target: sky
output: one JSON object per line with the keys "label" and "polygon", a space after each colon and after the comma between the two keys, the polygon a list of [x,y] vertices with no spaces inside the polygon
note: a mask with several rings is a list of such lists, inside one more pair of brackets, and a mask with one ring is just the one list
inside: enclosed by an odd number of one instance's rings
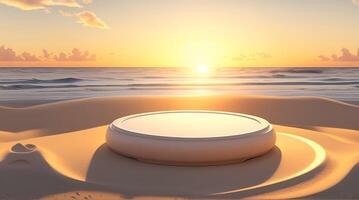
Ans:
{"label": "sky", "polygon": [[40,67],[45,66],[72,67],[191,67],[202,64],[212,67],[247,67],[256,66],[260,67],[323,66],[359,66],[359,0],[29,0],[0,0],[0,66]]}

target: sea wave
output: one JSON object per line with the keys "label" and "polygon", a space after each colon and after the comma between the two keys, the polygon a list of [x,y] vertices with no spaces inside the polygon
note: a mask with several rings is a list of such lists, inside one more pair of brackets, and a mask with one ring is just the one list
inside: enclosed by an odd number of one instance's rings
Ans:
{"label": "sea wave", "polygon": [[[237,76],[230,75],[224,76],[226,75],[220,76],[210,76],[207,78],[212,79],[263,79],[282,78],[307,78],[304,76],[297,76],[281,74],[275,74],[271,75],[235,75]],[[141,77],[136,77],[134,78],[147,79],[191,79],[198,78],[198,76],[172,76],[168,77],[164,76],[139,76]]]}
{"label": "sea wave", "polygon": [[286,69],[284,70],[272,70],[271,73],[287,73],[304,74],[319,74],[323,73],[323,70],[319,69]]}
{"label": "sea wave", "polygon": [[347,79],[349,78],[327,78],[323,79],[320,79],[320,81],[324,81],[339,82],[345,82],[352,81],[354,82],[359,81],[359,78],[353,79],[354,78]]}
{"label": "sea wave", "polygon": [[359,84],[359,81],[336,82],[312,82],[308,81],[306,82],[245,82],[225,83],[181,83],[177,84],[165,83],[143,84],[133,84],[117,85],[113,85],[116,86],[137,87],[154,87],[167,86],[165,87],[172,86],[228,86],[249,85],[354,85]]}
{"label": "sea wave", "polygon": [[45,85],[41,85],[23,84],[16,84],[14,85],[1,85],[0,88],[2,90],[17,90],[34,89],[43,89],[60,88],[69,88],[82,87],[78,85]]}
{"label": "sea wave", "polygon": [[1,85],[0,88],[2,90],[11,90],[34,89],[45,89],[68,88],[96,88],[117,87],[127,88],[140,87],[144,87],[148,88],[155,87],[207,87],[226,86],[230,86],[253,85],[289,85],[287,86],[294,85],[358,85],[359,81],[355,81],[333,82],[322,82],[324,81],[318,82],[311,81],[301,82],[285,82],[280,81],[276,82],[243,82],[221,83],[209,83],[211,82],[205,83],[150,83],[128,84],[105,84],[83,85],[70,84],[56,85],[47,85],[25,84],[21,84]]}
{"label": "sea wave", "polygon": [[20,79],[0,81],[0,84],[39,84],[62,83],[74,83],[84,81],[85,79],[76,78],[70,77],[66,78],[54,79],[50,79],[46,80],[33,78],[34,79]]}

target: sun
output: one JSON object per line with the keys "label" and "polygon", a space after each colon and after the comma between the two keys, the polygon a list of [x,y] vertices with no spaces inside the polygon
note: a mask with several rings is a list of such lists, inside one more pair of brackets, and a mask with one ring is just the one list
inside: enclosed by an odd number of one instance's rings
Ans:
{"label": "sun", "polygon": [[203,64],[200,64],[196,66],[196,72],[199,74],[204,74],[202,75],[207,74],[211,71],[210,70],[209,67],[207,65]]}

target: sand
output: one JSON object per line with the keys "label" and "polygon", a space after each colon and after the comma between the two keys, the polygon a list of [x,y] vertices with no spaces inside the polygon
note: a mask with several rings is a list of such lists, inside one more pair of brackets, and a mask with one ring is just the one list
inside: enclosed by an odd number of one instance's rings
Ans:
{"label": "sand", "polygon": [[[0,199],[121,199],[136,198],[141,199],[166,198],[210,198],[217,199],[250,198],[254,199],[297,198],[332,199],[359,198],[357,186],[359,182],[359,106],[322,98],[306,97],[287,98],[283,97],[243,96],[150,97],[140,97],[108,97],[66,101],[20,108],[0,107]],[[278,133],[276,147],[267,154],[244,162],[227,165],[202,167],[182,167],[157,165],[142,162],[115,154],[105,145],[105,132],[108,124],[119,117],[142,112],[169,110],[174,109],[200,109],[237,112],[259,116],[271,122]]]}

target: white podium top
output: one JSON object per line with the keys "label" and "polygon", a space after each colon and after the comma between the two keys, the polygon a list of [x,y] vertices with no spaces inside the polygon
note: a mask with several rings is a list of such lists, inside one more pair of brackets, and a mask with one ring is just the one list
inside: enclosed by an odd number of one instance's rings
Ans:
{"label": "white podium top", "polygon": [[270,127],[270,124],[265,120],[261,118],[244,114],[210,111],[179,111],[152,112],[134,115],[116,120],[112,124],[114,129],[131,133],[152,136],[176,138],[212,138],[234,136],[264,131]]}

